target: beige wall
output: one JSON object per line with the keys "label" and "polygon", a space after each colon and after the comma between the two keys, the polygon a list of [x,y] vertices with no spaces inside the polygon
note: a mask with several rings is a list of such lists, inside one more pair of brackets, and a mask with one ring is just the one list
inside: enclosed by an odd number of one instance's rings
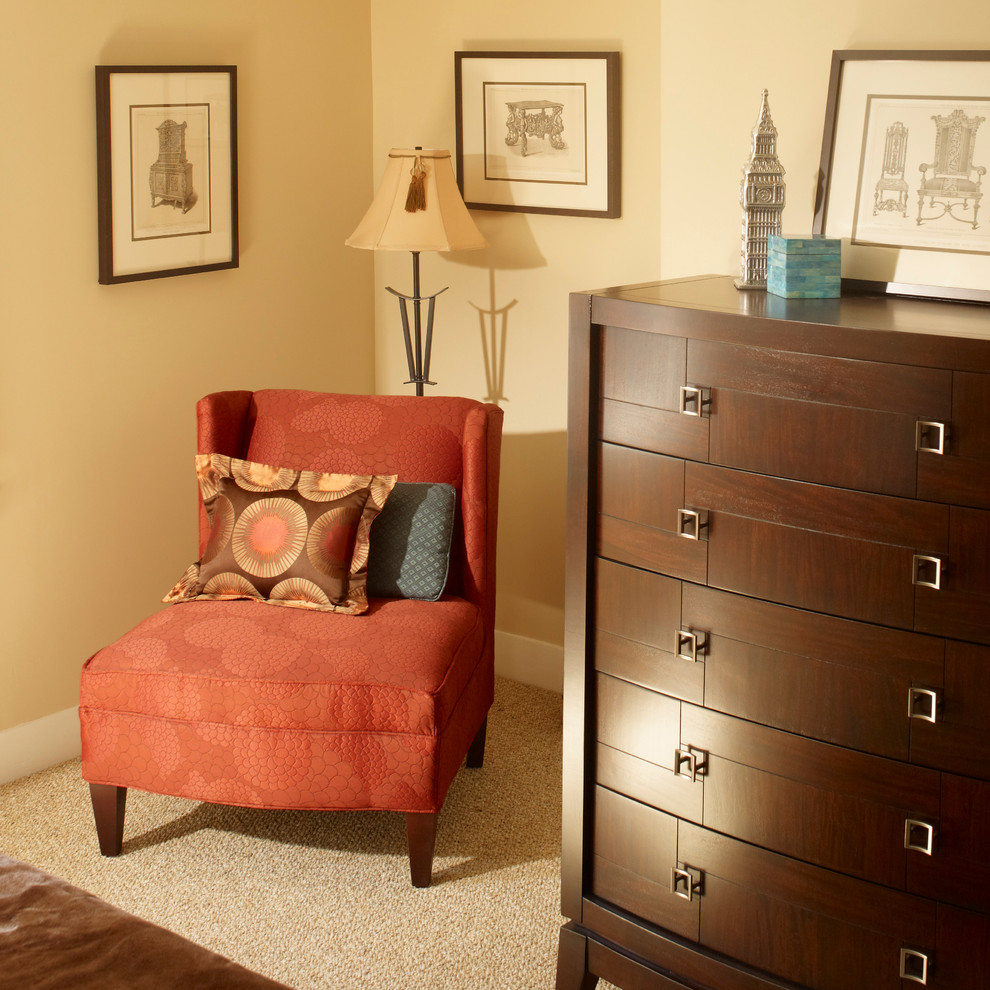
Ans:
{"label": "beige wall", "polygon": [[[379,177],[390,146],[454,147],[454,50],[618,50],[622,52],[623,206],[621,220],[584,219],[476,212],[475,219],[492,244],[487,255],[424,256],[424,291],[451,285],[438,304],[442,320],[433,370],[442,390],[481,397],[486,391],[477,307],[506,307],[505,438],[500,529],[498,627],[504,632],[558,644],[562,641],[567,315],[568,291],[707,272],[739,272],[738,184],[764,87],[768,89],[787,181],[786,233],[810,232],[832,49],[990,48],[990,6],[980,0],[948,4],[938,18],[922,0],[833,0],[829,4],[796,3],[768,5],[761,16],[737,0],[693,4],[678,0],[621,0],[611,3],[568,0],[510,0],[488,5],[465,4],[462,0],[375,0],[373,5],[374,171]],[[380,391],[397,388],[404,369],[397,315],[379,300],[377,315],[377,380]],[[389,256],[377,260],[378,299],[385,284],[408,285],[408,259]]]}
{"label": "beige wall", "polygon": [[[367,328],[373,319],[373,266],[369,255],[342,247],[372,189],[369,11],[367,4],[298,0],[173,0],[165,7],[125,0],[1,0],[0,75],[4,143],[0,177],[0,514],[4,580],[0,603],[0,730],[76,704],[79,667],[86,657],[150,612],[196,553],[194,402],[216,389],[282,386],[348,391],[373,389],[374,341]],[[108,286],[97,285],[94,65],[129,64],[235,64],[238,68],[241,258],[240,269]]]}

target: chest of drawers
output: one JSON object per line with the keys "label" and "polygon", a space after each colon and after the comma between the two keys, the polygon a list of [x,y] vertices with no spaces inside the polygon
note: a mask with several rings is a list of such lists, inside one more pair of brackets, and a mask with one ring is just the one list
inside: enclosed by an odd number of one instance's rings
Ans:
{"label": "chest of drawers", "polygon": [[563,856],[558,990],[590,990],[601,977],[627,990],[901,990],[922,985],[947,990],[990,990],[990,309],[959,304],[871,297],[800,301],[735,291],[730,278],[708,276],[571,296]]}

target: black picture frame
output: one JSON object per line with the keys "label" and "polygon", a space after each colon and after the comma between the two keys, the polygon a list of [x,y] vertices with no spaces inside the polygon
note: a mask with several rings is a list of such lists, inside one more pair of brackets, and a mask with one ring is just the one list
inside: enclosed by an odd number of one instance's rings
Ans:
{"label": "black picture frame", "polygon": [[[842,241],[843,290],[990,304],[990,183],[983,179],[990,166],[990,123],[980,127],[990,116],[990,51],[833,51],[825,118],[813,231]],[[965,153],[950,160],[946,135],[950,127],[965,128]],[[957,177],[939,176],[939,162],[955,167]],[[966,154],[972,167],[963,175]]]}
{"label": "black picture frame", "polygon": [[456,168],[458,185],[467,206],[472,209],[590,217],[616,218],[621,215],[621,171],[620,54],[616,52],[559,52],[455,51]]}
{"label": "black picture frame", "polygon": [[236,66],[201,66],[111,65],[95,66],[99,283],[111,284],[238,267]]}

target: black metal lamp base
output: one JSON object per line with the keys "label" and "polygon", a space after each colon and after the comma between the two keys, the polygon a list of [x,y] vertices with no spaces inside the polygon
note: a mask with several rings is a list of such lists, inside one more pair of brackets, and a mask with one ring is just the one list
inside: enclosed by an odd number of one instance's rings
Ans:
{"label": "black metal lamp base", "polygon": [[[413,295],[405,295],[390,287],[385,288],[398,298],[405,346],[409,378],[405,384],[415,384],[418,397],[424,394],[424,385],[436,385],[437,383],[429,379],[429,369],[431,357],[435,302],[437,296],[446,291],[448,286],[429,296],[420,295],[419,252],[413,251]],[[425,331],[425,351],[421,307],[423,301],[429,302]],[[410,329],[407,307],[408,301],[413,303],[413,330]]]}

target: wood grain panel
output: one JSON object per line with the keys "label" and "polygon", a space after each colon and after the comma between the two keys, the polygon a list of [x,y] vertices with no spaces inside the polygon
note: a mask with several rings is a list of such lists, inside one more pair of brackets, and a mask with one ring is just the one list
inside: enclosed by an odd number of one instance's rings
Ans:
{"label": "wood grain panel", "polygon": [[601,444],[600,449],[600,491],[599,508],[602,513],[673,533],[677,532],[678,510],[683,507],[684,475],[684,462],[679,459],[610,444]]}
{"label": "wood grain panel", "polygon": [[[790,780],[817,788],[845,793],[854,798],[890,806],[900,811],[933,817],[938,817],[939,773],[927,768],[915,767],[798,736],[688,704],[681,704],[681,743],[695,746],[738,763]],[[709,773],[706,786],[712,785],[714,775]],[[862,838],[856,833],[851,841]]]}
{"label": "wood grain panel", "polygon": [[679,409],[680,386],[685,384],[686,342],[683,338],[655,334],[605,325],[602,330],[601,372],[601,393],[603,397],[675,412]]}
{"label": "wood grain panel", "polygon": [[598,560],[596,566],[596,590],[595,621],[598,629],[670,652],[673,648],[676,631],[681,627],[681,585],[679,581],[648,571],[626,566],[607,560]]}
{"label": "wood grain panel", "polygon": [[685,466],[684,498],[697,507],[860,540],[913,548],[920,553],[945,553],[948,547],[949,513],[945,506],[894,497],[826,487],[688,462]]}
{"label": "wood grain panel", "polygon": [[990,733],[986,724],[990,707],[990,647],[949,640],[946,645],[944,688],[940,694],[935,723],[911,718],[911,758],[913,762],[975,777],[986,777],[990,766]]}
{"label": "wood grain panel", "polygon": [[965,908],[990,912],[990,856],[987,851],[990,837],[990,783],[946,773],[942,775],[941,809],[932,857],[917,852],[910,857],[908,865],[908,886],[910,890]]}
{"label": "wood grain panel", "polygon": [[607,675],[599,674],[597,678],[597,741],[672,770],[674,753],[680,742],[680,703],[675,700]]}
{"label": "wood grain panel", "polygon": [[923,498],[979,508],[990,508],[990,375],[958,371],[953,374],[953,400],[947,452],[941,455],[919,453],[918,466],[918,495]]}
{"label": "wood grain panel", "polygon": [[[827,870],[737,840],[687,822],[680,822],[678,830],[678,854],[682,860],[704,871],[707,877],[717,877],[741,888],[764,894],[813,912],[844,921],[858,928],[864,928],[911,944],[932,945],[936,906],[929,900]],[[870,984],[852,979],[842,990],[854,987],[871,990]],[[747,923],[761,925],[758,910]],[[705,899],[705,911],[711,900]]]}
{"label": "wood grain panel", "polygon": [[907,715],[908,696],[911,685],[940,689],[943,676],[944,640],[780,606],[686,583],[683,588],[683,621],[693,628],[711,630],[705,662],[705,706],[753,721],[884,756],[908,759],[911,721]]}
{"label": "wood grain panel", "polygon": [[[706,947],[771,971],[804,986],[819,990],[849,990],[853,987],[875,990],[902,990],[903,985],[899,975],[899,958],[902,941],[895,935],[883,934],[849,924],[844,918],[821,914],[780,898],[773,892],[763,892],[737,886],[713,875],[705,879],[708,888],[702,912],[701,937]],[[931,935],[927,944],[935,945]]]}
{"label": "wood grain panel", "polygon": [[677,819],[598,786],[595,792],[595,834],[592,890],[595,894],[679,935],[694,939],[698,938],[699,899],[689,902],[670,892],[670,869],[677,864]]}
{"label": "wood grain panel", "polygon": [[600,556],[692,581],[704,583],[707,577],[708,542],[687,539],[673,533],[602,514],[599,519],[597,552]]}
{"label": "wood grain panel", "polygon": [[689,778],[675,775],[669,768],[661,767],[599,743],[597,750],[596,780],[600,785],[675,816],[701,823],[703,818],[704,787],[700,780],[692,782]]}
{"label": "wood grain panel", "polygon": [[689,340],[687,356],[687,375],[690,380],[714,387],[736,389],[766,395],[896,413],[913,417],[940,419],[949,417],[952,383],[951,372],[940,369],[872,362],[702,340]]}
{"label": "wood grain panel", "polygon": [[916,495],[918,454],[915,448],[916,418],[888,412],[803,402],[723,389],[716,391],[711,422],[709,461],[716,464],[820,484],[907,497]]}
{"label": "wood grain panel", "polygon": [[939,775],[933,771],[913,768],[801,738],[684,705],[682,741],[709,752],[705,782],[704,825],[760,846],[854,876],[904,889],[907,853],[903,841],[906,818],[938,819],[939,809]]}
{"label": "wood grain panel", "polygon": [[704,664],[687,662],[675,656],[675,633],[681,626],[681,582],[651,572],[619,564],[608,560],[599,560],[597,566],[596,599],[595,667],[601,671],[674,696],[702,703],[704,690]]}
{"label": "wood grain panel", "polygon": [[664,693],[670,696],[700,704],[704,703],[704,663],[686,661],[669,652],[650,647],[632,640],[624,639],[608,632],[598,631],[595,636],[595,669],[618,678]]}
{"label": "wood grain panel", "polygon": [[708,461],[710,418],[684,415],[676,412],[603,398],[601,405],[600,435],[602,440],[700,461]]}
{"label": "wood grain panel", "polygon": [[908,549],[761,522],[730,515],[713,513],[710,518],[710,538],[708,544],[708,583],[713,586],[775,602],[870,622],[910,629],[913,625],[915,589],[911,582],[912,552]]}
{"label": "wood grain panel", "polygon": [[990,531],[990,511],[953,506],[950,511],[950,542],[940,590],[917,587],[915,629],[957,639],[962,639],[990,645]]}
{"label": "wood grain panel", "polygon": [[929,985],[937,990],[956,990],[962,986],[970,990],[990,990],[990,917],[962,910],[946,905],[939,905],[937,915],[936,946],[936,964],[933,968]]}

